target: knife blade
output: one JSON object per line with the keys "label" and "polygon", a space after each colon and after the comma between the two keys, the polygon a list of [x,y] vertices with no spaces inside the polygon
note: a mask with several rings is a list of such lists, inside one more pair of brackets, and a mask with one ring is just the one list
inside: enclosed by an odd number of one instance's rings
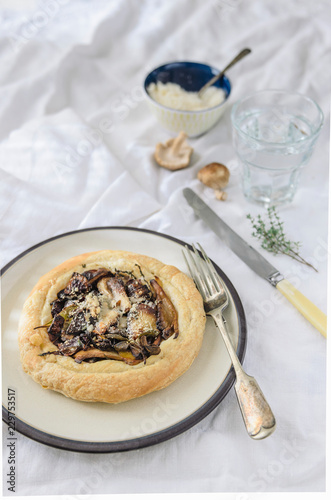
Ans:
{"label": "knife blade", "polygon": [[326,337],[327,323],[327,319],[326,315],[300,292],[273,266],[258,252],[234,231],[193,191],[189,188],[184,188],[183,193],[187,201],[194,211],[197,216],[202,219],[227,246],[256,273],[277,288],[299,311],[322,335]]}

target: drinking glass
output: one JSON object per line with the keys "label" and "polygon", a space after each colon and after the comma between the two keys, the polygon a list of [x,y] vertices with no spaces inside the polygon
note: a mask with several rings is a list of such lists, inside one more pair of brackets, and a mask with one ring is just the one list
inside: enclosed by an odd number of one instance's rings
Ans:
{"label": "drinking glass", "polygon": [[264,90],[255,93],[236,102],[233,106],[231,115],[234,146],[242,165],[242,178],[244,194],[248,200],[268,206],[291,202],[297,189],[301,171],[310,159],[317,139],[323,124],[324,117],[322,111],[315,101],[301,94],[279,90]]}

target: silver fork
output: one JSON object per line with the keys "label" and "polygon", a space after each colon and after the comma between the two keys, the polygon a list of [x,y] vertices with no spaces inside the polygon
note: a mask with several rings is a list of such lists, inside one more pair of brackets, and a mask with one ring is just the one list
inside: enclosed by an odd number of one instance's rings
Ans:
{"label": "silver fork", "polygon": [[225,321],[223,317],[223,311],[229,306],[229,298],[227,290],[223,281],[218,274],[209,258],[199,243],[198,244],[202,257],[200,255],[196,247],[192,243],[193,254],[187,245],[185,247],[186,251],[183,254],[190,273],[203,299],[206,314],[211,316],[221,333],[232,362],[236,376],[235,389],[240,408],[248,434],[252,439],[262,439],[272,434],[276,427],[276,421],[271,409],[255,379],[245,373],[235,351],[225,326]]}

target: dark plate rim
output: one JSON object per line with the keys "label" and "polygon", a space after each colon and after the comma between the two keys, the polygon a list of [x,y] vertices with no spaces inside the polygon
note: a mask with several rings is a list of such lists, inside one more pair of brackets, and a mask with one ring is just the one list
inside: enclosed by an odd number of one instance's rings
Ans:
{"label": "dark plate rim", "polygon": [[[125,451],[130,451],[158,444],[174,437],[186,431],[201,421],[218,406],[228,393],[235,381],[235,374],[232,366],[221,385],[211,398],[188,417],[170,427],[158,432],[138,438],[130,439],[123,441],[101,442],[93,442],[72,440],[55,436],[39,430],[27,424],[15,416],[15,430],[24,435],[38,442],[49,446],[68,451],[91,453],[111,453]],[[144,232],[168,239],[183,246],[187,244],[192,249],[190,245],[179,239],[153,230],[133,227],[115,226],[101,226],[81,229],[63,233],[39,242],[21,253],[4,266],[0,271],[1,276],[18,261],[39,247],[43,246],[52,241],[82,232],[105,230],[120,230]],[[224,281],[233,299],[237,312],[239,327],[239,335],[237,349],[237,356],[242,364],[246,352],[247,336],[247,329],[244,311],[240,298],[231,282],[221,269],[214,263],[215,268]],[[8,425],[8,410],[2,405],[2,419]]]}

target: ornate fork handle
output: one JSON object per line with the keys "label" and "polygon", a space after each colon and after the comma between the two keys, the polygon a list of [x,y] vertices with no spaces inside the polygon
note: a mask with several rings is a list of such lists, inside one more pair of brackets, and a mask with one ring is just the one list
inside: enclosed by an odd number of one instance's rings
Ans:
{"label": "ornate fork handle", "polygon": [[236,377],[235,390],[241,411],[247,431],[251,438],[256,439],[262,439],[272,434],[276,427],[276,421],[271,409],[264,396],[258,384],[254,378],[246,374],[241,365],[232,344],[224,325],[221,308],[208,312],[214,320],[221,333],[231,359],[235,371]]}

